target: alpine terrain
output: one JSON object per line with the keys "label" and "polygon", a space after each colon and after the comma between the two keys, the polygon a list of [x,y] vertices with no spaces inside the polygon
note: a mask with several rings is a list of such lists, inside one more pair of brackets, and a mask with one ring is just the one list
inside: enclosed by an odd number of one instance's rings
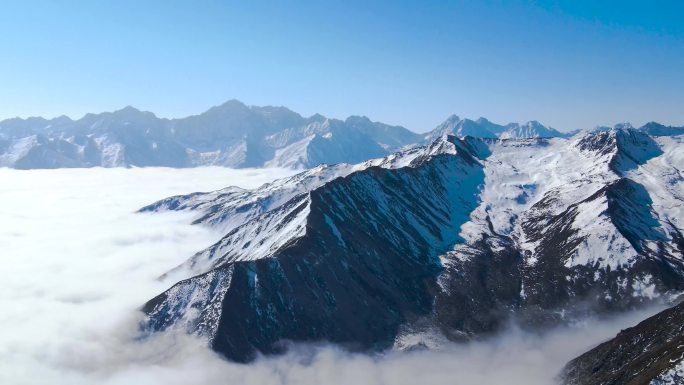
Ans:
{"label": "alpine terrain", "polygon": [[[49,120],[41,118],[11,119],[0,121],[0,166],[22,169],[79,167],[142,167],[149,166],[188,167],[213,165],[237,168],[252,167],[266,167],[311,168],[323,163],[355,163],[388,155],[406,147],[428,144],[444,134],[492,138],[561,137],[568,135],[536,123],[498,125],[483,118],[473,121],[452,116],[428,134],[417,134],[402,127],[373,122],[366,117],[352,116],[344,120],[330,119],[318,114],[306,118],[284,107],[267,107],[247,106],[235,99],[197,115],[179,119],[163,119],[129,106],[117,111],[86,115],[77,121],[64,116]],[[659,133],[672,128],[664,127],[652,128]]]}
{"label": "alpine terrain", "polygon": [[658,385],[676,385],[684,383],[684,302],[653,316],[635,326],[622,331],[612,340],[605,342],[570,362],[561,374],[561,378],[566,385],[603,384]]}
{"label": "alpine terrain", "polygon": [[[354,164],[322,165],[250,191],[231,187],[219,191],[171,197],[145,207],[143,211],[188,210],[197,214],[194,223],[217,227],[225,234],[217,243],[197,253],[164,277],[179,281],[144,305],[146,331],[177,329],[200,336],[215,350],[235,361],[249,361],[259,355],[283,352],[290,342],[330,341],[360,352],[435,346],[444,338],[458,342],[498,332],[513,320],[524,328],[542,328],[574,321],[585,315],[616,312],[655,302],[669,302],[684,290],[684,136],[656,126],[636,129],[626,124],[580,132],[570,137],[550,134],[536,122],[503,129],[485,120],[463,121],[453,117],[452,122],[427,136],[429,141],[380,158]],[[469,136],[476,126],[494,135]],[[516,132],[536,137],[515,140]]]}
{"label": "alpine terrain", "polygon": [[0,122],[0,166],[27,169],[35,168],[156,166],[183,167],[214,165],[238,168],[247,167],[277,166],[297,168],[308,168],[321,163],[358,162],[371,158],[383,156],[406,145],[421,140],[421,136],[401,127],[372,122],[368,118],[353,116],[343,121],[316,115],[306,118],[284,107],[265,107],[247,106],[235,99],[214,107],[201,114],[180,119],[163,119],[129,106],[119,111],[85,115],[82,119],[74,120],[64,116],[49,120],[41,118],[11,119]]}

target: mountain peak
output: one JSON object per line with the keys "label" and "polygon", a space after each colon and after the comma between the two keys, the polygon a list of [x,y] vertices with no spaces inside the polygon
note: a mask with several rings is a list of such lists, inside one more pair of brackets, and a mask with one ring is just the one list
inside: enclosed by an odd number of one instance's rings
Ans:
{"label": "mountain peak", "polygon": [[627,122],[623,122],[615,125],[614,128],[618,130],[630,130],[635,128],[631,125],[632,124]]}
{"label": "mountain peak", "polygon": [[122,108],[114,112],[141,112],[140,110],[130,105],[128,105]]}
{"label": "mountain peak", "polygon": [[310,122],[324,122],[328,118],[323,115],[319,113],[315,113],[306,119]]}
{"label": "mountain peak", "polygon": [[345,119],[345,123],[350,124],[370,124],[374,123],[366,116],[352,115]]}
{"label": "mountain peak", "polygon": [[648,134],[654,136],[673,136],[680,135],[684,134],[684,127],[665,126],[665,125],[655,122],[650,122],[639,128],[640,131]]}
{"label": "mountain peak", "polygon": [[144,118],[147,117],[156,118],[156,116],[151,112],[146,111],[142,111],[130,105],[128,105],[123,108],[116,110],[112,112],[112,116],[119,118],[126,119]]}
{"label": "mountain peak", "polygon": [[61,115],[52,119],[53,122],[60,123],[73,122],[73,119],[66,115]]}
{"label": "mountain peak", "polygon": [[517,123],[509,123],[505,125],[496,124],[483,117],[473,120],[466,118],[462,119],[455,115],[452,115],[427,135],[426,139],[431,140],[446,133],[450,133],[459,137],[471,136],[475,137],[508,139],[521,138],[534,138],[563,137],[567,136],[552,128],[545,126],[538,121],[534,120],[529,121],[523,124]]}
{"label": "mountain peak", "polygon": [[461,121],[461,119],[458,115],[454,114],[452,114],[447,118],[445,122],[451,122],[456,123],[460,121]]}
{"label": "mountain peak", "polygon": [[238,111],[245,111],[251,109],[246,105],[240,101],[236,99],[231,99],[221,104],[213,107],[204,112],[207,113],[232,113]]}

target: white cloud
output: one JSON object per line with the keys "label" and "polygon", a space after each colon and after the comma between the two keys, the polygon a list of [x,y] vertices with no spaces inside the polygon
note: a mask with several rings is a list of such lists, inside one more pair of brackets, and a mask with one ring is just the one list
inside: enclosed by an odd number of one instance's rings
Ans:
{"label": "white cloud", "polygon": [[589,322],[580,327],[561,330],[542,337],[513,331],[500,338],[468,345],[454,345],[435,352],[391,353],[373,357],[346,353],[332,347],[299,347],[286,356],[263,359],[248,366],[226,362],[191,337],[166,334],[136,342],[137,307],[172,284],[154,279],[221,236],[206,228],[188,225],[190,217],[188,213],[133,214],[137,208],[170,195],[217,189],[230,185],[254,187],[274,178],[291,174],[289,170],[232,170],[219,168],[173,169],[150,168],[145,169],[0,170],[0,384],[17,384],[357,384],[548,384],[567,360],[646,315],[642,313],[605,322]]}

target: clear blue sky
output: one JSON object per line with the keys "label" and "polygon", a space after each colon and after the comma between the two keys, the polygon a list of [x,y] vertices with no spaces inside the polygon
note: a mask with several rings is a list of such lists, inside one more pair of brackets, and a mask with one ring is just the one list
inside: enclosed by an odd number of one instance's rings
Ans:
{"label": "clear blue sky", "polygon": [[77,118],[88,112],[98,112],[132,105],[164,117],[178,117],[196,113],[233,98],[255,105],[284,105],[307,116],[316,112],[340,118],[355,114],[425,132],[453,113],[472,118],[484,116],[498,122],[537,120],[563,130],[630,121],[637,125],[653,119],[668,124],[684,125],[684,1],[664,1],[370,1],[132,1],[122,0],[74,1],[3,1],[0,17],[0,118],[67,115]]}

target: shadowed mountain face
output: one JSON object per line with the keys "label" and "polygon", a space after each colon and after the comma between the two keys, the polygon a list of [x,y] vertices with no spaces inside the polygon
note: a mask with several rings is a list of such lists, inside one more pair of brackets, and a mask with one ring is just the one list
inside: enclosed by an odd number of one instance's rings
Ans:
{"label": "shadowed mountain face", "polygon": [[675,385],[684,383],[684,304],[680,304],[643,321],[637,325],[622,331],[614,338],[578,357],[567,364],[560,376],[565,385],[613,384],[649,385]]}
{"label": "shadowed mountain face", "polygon": [[682,137],[651,137],[629,127],[584,133],[572,138],[542,138],[513,140],[441,137],[430,144],[354,165],[321,166],[252,191],[232,188],[165,199],[142,209],[146,211],[193,210],[198,214],[195,223],[218,227],[226,236],[166,275],[166,279],[182,280],[143,306],[148,316],[144,326],[147,331],[178,329],[201,336],[216,350],[236,361],[248,361],[258,352],[269,354],[284,351],[287,342],[331,341],[359,351],[429,345],[438,333],[456,341],[497,332],[513,319],[524,328],[541,328],[574,321],[585,315],[624,310],[667,299],[684,290],[683,206]]}
{"label": "shadowed mountain face", "polygon": [[[482,166],[467,152],[460,155],[437,154],[424,159],[416,158],[411,167],[396,169],[374,166],[332,180],[306,194],[296,195],[284,204],[285,209],[276,211],[280,221],[266,240],[278,237],[283,228],[290,228],[295,236],[263,256],[231,254],[231,249],[224,247],[228,257],[215,251],[203,269],[210,269],[207,273],[191,278],[149,302],[143,309],[151,315],[151,327],[158,331],[182,322],[189,331],[210,337],[213,347],[233,359],[241,361],[252,358],[255,352],[272,353],[279,351],[282,340],[305,341],[327,340],[363,350],[390,347],[401,323],[430,314],[435,281],[440,270],[439,255],[458,239],[457,228],[468,219],[469,212],[477,205],[476,194],[483,178]],[[190,297],[197,298],[197,282],[213,281],[218,274],[220,281],[207,285],[223,287],[219,305],[220,316],[211,320],[211,327],[193,317],[185,301]],[[220,243],[251,245],[240,239],[243,235],[238,225]],[[191,304],[189,308],[206,309],[207,303]],[[297,234],[295,224],[304,228]],[[259,223],[268,223],[267,219],[261,218]]]}

